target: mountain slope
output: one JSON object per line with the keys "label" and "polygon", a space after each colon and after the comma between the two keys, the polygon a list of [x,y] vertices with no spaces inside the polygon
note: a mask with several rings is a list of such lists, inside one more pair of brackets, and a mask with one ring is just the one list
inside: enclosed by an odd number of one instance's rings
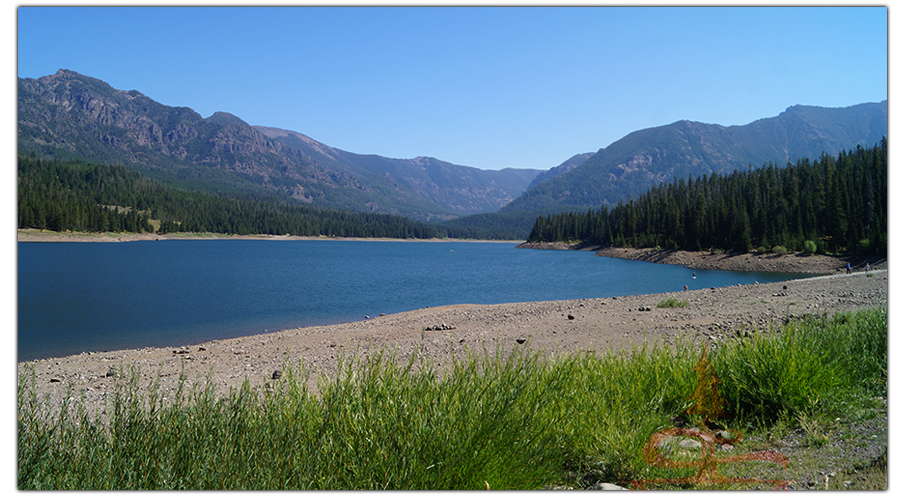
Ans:
{"label": "mountain slope", "polygon": [[18,79],[18,144],[20,150],[84,159],[106,163],[122,163],[164,180],[216,190],[230,191],[278,192],[300,198],[328,198],[329,191],[358,187],[349,176],[340,176],[320,166],[279,142],[270,140],[235,117],[219,113],[206,120],[189,108],[164,106],[136,91],[118,91],[104,82],[69,71],[61,70],[56,74],[38,79]]}
{"label": "mountain slope", "polygon": [[783,166],[792,158],[816,158],[825,152],[836,156],[840,151],[876,144],[887,134],[887,101],[841,108],[827,108],[807,106],[792,106],[776,117],[761,119],[747,125],[726,127],[683,120],[667,125],[634,132],[600,150],[579,166],[535,186],[501,210],[505,212],[545,209],[564,205],[590,207],[616,203],[630,196],[637,197],[654,185],[678,178],[701,177],[705,174],[728,173],[751,166],[760,167],[769,162]]}
{"label": "mountain slope", "polygon": [[316,146],[306,148],[303,141],[287,141],[305,135],[263,127],[253,127],[234,115],[220,111],[205,119],[189,108],[163,106],[139,92],[116,90],[103,81],[63,69],[54,74],[36,79],[18,79],[18,150],[42,155],[128,165],[154,178],[184,187],[216,192],[248,193],[331,208],[403,215],[420,220],[447,219],[460,215],[495,210],[523,192],[538,170],[483,171],[426,158],[398,160],[340,152],[335,158],[328,152],[337,150],[308,139]]}
{"label": "mountain slope", "polygon": [[543,181],[551,179],[576,168],[592,157],[596,153],[582,153],[573,156],[561,164],[546,171],[541,172],[532,180],[527,189],[530,189]]}
{"label": "mountain slope", "polygon": [[463,215],[496,211],[524,192],[533,178],[539,174],[540,170],[526,169],[481,170],[473,167],[461,166],[428,157],[419,157],[411,159],[395,159],[374,155],[365,155],[348,152],[328,146],[300,133],[269,127],[253,127],[268,137],[282,142],[323,165],[352,174],[367,184],[374,186],[390,186],[401,191],[448,208],[457,213]]}

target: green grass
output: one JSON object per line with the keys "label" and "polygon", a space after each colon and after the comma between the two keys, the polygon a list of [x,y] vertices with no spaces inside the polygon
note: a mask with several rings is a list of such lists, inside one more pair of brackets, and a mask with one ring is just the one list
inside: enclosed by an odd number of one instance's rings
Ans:
{"label": "green grass", "polygon": [[[690,471],[649,467],[640,452],[652,433],[672,426],[672,417],[684,415],[697,380],[698,346],[684,343],[669,347],[650,346],[600,357],[585,353],[545,356],[524,350],[471,353],[442,369],[414,359],[402,364],[389,354],[344,358],[336,375],[320,381],[318,395],[307,390],[306,375],[285,361],[283,377],[267,388],[253,388],[246,383],[220,398],[210,382],[182,383],[176,397],[165,401],[154,387],[138,390],[139,374],[133,369],[120,378],[104,418],[86,414],[76,394],[62,411],[48,411],[26,375],[20,378],[18,396],[18,485],[20,489],[71,490],[250,489],[405,490],[539,489],[553,484],[583,488],[598,481],[615,482],[686,476]],[[727,342],[709,355],[721,383],[718,390],[735,416],[727,425],[750,436],[806,431],[809,446],[826,446],[834,419],[854,419],[878,406],[873,400],[886,396],[886,308],[825,318],[807,318],[748,338]],[[773,475],[781,468],[768,466],[754,472]]]}
{"label": "green grass", "polygon": [[657,304],[657,308],[664,308],[685,307],[689,306],[689,302],[676,299],[675,297],[669,297],[664,299]]}

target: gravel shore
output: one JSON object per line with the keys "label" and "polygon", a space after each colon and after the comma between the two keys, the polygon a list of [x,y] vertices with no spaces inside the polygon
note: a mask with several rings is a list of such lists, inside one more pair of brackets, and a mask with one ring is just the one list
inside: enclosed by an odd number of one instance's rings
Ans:
{"label": "gravel shore", "polygon": [[[871,273],[838,274],[833,262],[825,263],[832,268],[823,276],[784,282],[692,290],[673,293],[575,300],[484,305],[465,304],[422,309],[350,323],[294,329],[193,345],[90,353],[18,363],[17,370],[21,375],[29,364],[34,368],[36,393],[49,396],[50,405],[58,405],[68,394],[83,395],[83,401],[90,413],[103,410],[119,376],[133,368],[139,369],[141,386],[147,386],[158,376],[161,394],[173,394],[182,373],[190,383],[210,379],[222,394],[246,380],[257,388],[271,382],[273,373],[286,365],[303,366],[309,375],[309,389],[316,390],[317,376],[334,373],[339,356],[383,351],[405,361],[413,352],[441,367],[453,356],[464,356],[467,351],[530,349],[548,354],[584,351],[600,354],[626,349],[646,343],[672,344],[680,337],[716,346],[741,331],[779,324],[791,316],[849,311],[887,304],[887,261],[874,261]],[[689,303],[685,308],[657,308],[657,303],[670,296]],[[813,258],[804,269],[795,272],[822,273]],[[695,253],[689,267],[702,268],[703,255]]]}

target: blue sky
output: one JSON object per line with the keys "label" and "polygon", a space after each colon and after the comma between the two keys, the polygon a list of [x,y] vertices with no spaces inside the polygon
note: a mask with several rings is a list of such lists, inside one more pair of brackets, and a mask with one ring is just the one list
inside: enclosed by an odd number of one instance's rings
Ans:
{"label": "blue sky", "polygon": [[634,131],[684,119],[730,126],[776,115],[793,104],[839,107],[887,99],[888,80],[887,7],[721,7],[581,7],[577,8],[499,7],[345,7],[191,8],[19,7],[17,11],[17,76],[36,79],[64,68],[106,81],[119,90],[138,90],[164,105],[189,107],[206,117],[217,111],[231,112],[249,123],[293,130],[345,151],[399,158],[426,156],[479,168],[552,168],[577,153],[593,152]]}

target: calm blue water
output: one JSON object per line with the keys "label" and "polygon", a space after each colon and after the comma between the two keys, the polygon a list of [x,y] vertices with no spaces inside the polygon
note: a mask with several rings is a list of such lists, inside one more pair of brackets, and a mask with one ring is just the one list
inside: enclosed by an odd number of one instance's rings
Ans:
{"label": "calm blue water", "polygon": [[694,289],[790,279],[797,275],[696,270],[696,280],[691,280],[691,270],[676,266],[598,257],[589,252],[515,249],[514,244],[461,242],[278,241],[252,240],[168,241],[116,243],[18,243],[18,360],[26,360],[127,348],[177,346],[295,327],[338,323],[421,308],[463,303],[485,304],[603,297],[681,291],[685,284]]}

